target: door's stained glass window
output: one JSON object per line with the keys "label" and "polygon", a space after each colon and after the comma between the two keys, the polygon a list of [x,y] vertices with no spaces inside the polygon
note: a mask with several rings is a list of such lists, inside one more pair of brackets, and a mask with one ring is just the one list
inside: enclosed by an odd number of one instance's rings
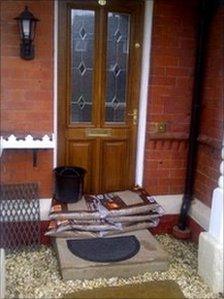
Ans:
{"label": "door's stained glass window", "polygon": [[106,113],[106,122],[124,122],[125,120],[126,105],[127,83],[128,62],[129,54],[129,46],[130,24],[130,15],[121,13],[108,13],[107,43],[107,76],[106,99],[105,105]]}
{"label": "door's stained glass window", "polygon": [[71,103],[71,122],[75,123],[92,122],[92,105],[93,69],[94,43],[95,11],[86,10],[72,9],[71,14]]}

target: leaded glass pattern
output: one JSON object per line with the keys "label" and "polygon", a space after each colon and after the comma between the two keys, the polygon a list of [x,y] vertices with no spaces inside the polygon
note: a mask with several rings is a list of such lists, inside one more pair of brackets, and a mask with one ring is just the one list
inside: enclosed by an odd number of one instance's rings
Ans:
{"label": "leaded glass pattern", "polygon": [[94,11],[88,10],[72,9],[71,12],[71,81],[71,123],[90,123],[92,120],[92,96],[93,74],[94,40],[95,15]]}
{"label": "leaded glass pattern", "polygon": [[106,113],[106,122],[124,122],[125,120],[126,105],[127,83],[128,59],[129,55],[130,15],[121,13],[108,13],[107,41],[107,76],[106,99],[105,105]]}

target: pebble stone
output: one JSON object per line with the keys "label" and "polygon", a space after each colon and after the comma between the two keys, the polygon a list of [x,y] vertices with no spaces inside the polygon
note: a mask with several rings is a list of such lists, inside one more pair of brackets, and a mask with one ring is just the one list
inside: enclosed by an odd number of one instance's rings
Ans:
{"label": "pebble stone", "polygon": [[173,280],[177,282],[186,298],[198,299],[210,298],[208,299],[224,298],[221,294],[214,294],[197,274],[197,246],[189,241],[183,241],[177,240],[167,235],[160,235],[155,237],[170,255],[169,262],[169,269],[165,272],[157,272],[151,273],[147,272],[143,274],[128,278],[114,277],[108,279],[104,278],[100,278],[91,280],[78,280],[63,282],[60,275],[56,255],[53,248],[44,246],[35,251],[20,251],[6,255],[6,298],[60,298],[65,294],[80,290],[90,289],[109,286],[120,286],[151,281],[168,280]]}

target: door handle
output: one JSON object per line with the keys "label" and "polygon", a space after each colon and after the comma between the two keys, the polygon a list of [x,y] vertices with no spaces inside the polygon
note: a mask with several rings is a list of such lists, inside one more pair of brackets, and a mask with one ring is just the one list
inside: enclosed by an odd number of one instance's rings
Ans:
{"label": "door handle", "polygon": [[134,108],[132,113],[128,113],[128,116],[132,116],[133,120],[133,125],[136,125],[137,124],[138,114],[138,109],[136,108]]}

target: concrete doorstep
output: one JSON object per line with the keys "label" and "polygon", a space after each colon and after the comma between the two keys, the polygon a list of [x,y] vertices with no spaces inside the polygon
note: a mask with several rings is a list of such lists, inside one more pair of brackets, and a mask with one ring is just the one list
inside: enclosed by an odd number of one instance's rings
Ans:
{"label": "concrete doorstep", "polygon": [[[85,260],[71,253],[66,242],[69,238],[65,239],[61,238],[56,238],[55,242],[58,255],[60,269],[63,280],[86,279],[90,279],[102,277],[104,278],[115,277],[129,277],[147,272],[164,271],[168,269],[168,255],[161,247],[161,246],[153,236],[147,229],[120,234],[118,236],[135,236],[138,240],[140,244],[140,248],[136,255],[126,260],[115,262],[101,263],[103,262],[94,262]],[[137,194],[130,191],[115,192],[127,205],[132,205],[138,203],[142,203],[142,199]],[[83,210],[86,206],[85,200],[83,199],[76,203],[67,205],[69,210]],[[115,238],[117,235],[113,235]]]}
{"label": "concrete doorstep", "polygon": [[148,230],[142,230],[136,232],[128,233],[123,235],[134,235],[139,241],[141,246],[139,251],[136,255],[129,259],[124,261],[104,263],[88,261],[80,258],[72,254],[67,247],[66,239],[56,238],[56,247],[58,255],[60,269],[63,280],[88,279],[92,279],[101,277],[105,278],[116,277],[128,277],[133,276],[147,272],[164,271],[168,269],[168,256],[167,254]]}

